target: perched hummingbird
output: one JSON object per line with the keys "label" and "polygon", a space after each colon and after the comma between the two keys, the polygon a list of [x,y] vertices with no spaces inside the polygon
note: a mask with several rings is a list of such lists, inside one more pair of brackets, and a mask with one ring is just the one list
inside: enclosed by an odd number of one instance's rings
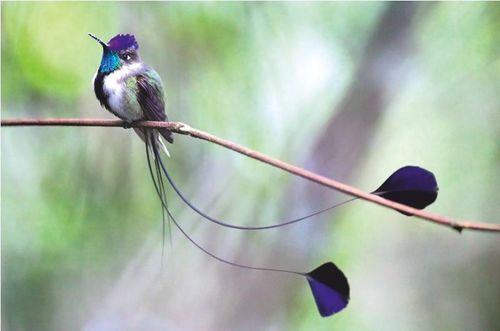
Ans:
{"label": "perched hummingbird", "polygon": [[[110,39],[107,44],[89,32],[89,36],[99,42],[103,48],[103,53],[100,65],[94,77],[94,90],[97,98],[104,107],[116,116],[128,123],[142,120],[161,121],[168,121],[165,111],[164,93],[161,78],[155,70],[141,61],[138,52],[139,45],[132,34],[119,34]],[[153,131],[155,144],[161,143],[165,147],[159,138],[158,131],[168,142],[173,143],[173,137],[169,130],[161,128]],[[146,130],[141,128],[134,128],[137,134],[146,142]]]}
{"label": "perched hummingbird", "polygon": [[[118,117],[129,123],[142,120],[167,121],[161,78],[153,69],[142,62],[138,54],[139,45],[132,34],[118,34],[106,43],[89,33],[90,36],[102,45],[103,53],[100,65],[94,79],[94,90],[97,98],[104,107]],[[206,254],[219,261],[238,268],[292,274],[305,277],[309,284],[316,304],[321,316],[330,316],[342,310],[348,305],[350,292],[348,280],[341,270],[332,262],[325,263],[308,273],[282,269],[255,267],[226,260],[210,252],[192,239],[175,219],[168,208],[166,201],[166,191],[164,185],[164,177],[168,180],[174,190],[187,205],[207,220],[222,226],[243,230],[262,230],[280,227],[299,222],[353,200],[357,198],[352,198],[336,205],[290,221],[266,226],[237,226],[207,215],[188,201],[176,186],[160,156],[158,148],[160,143],[165,148],[159,136],[163,136],[168,142],[173,143],[171,131],[162,128],[156,129],[134,128],[140,137],[145,141],[148,165],[153,182],[162,206],[163,228],[165,223],[164,209],[175,225],[188,240]],[[437,198],[437,183],[432,173],[420,167],[406,166],[393,173],[373,194],[420,209],[424,208]],[[153,153],[154,169],[151,163],[150,148]]]}

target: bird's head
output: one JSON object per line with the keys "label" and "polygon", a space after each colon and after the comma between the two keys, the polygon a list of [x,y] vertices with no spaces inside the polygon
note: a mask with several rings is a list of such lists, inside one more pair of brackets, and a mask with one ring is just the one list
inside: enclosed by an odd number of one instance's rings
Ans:
{"label": "bird's head", "polygon": [[99,72],[104,73],[110,73],[122,67],[122,66],[131,64],[135,62],[139,62],[140,60],[138,53],[139,46],[133,35],[129,34],[119,34],[110,39],[107,44],[97,37],[90,33],[89,36],[99,42],[103,48],[103,53],[100,66],[99,67]]}

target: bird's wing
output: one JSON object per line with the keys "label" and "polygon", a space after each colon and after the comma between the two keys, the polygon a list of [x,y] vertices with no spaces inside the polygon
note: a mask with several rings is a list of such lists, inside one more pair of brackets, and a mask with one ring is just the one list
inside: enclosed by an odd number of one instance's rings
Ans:
{"label": "bird's wing", "polygon": [[[137,78],[138,96],[137,100],[143,111],[145,120],[158,121],[167,121],[168,119],[165,110],[165,105],[163,95],[163,90],[160,78],[156,72],[152,71],[149,71],[145,73],[138,75]],[[171,143],[174,141],[170,131],[163,129],[157,129],[165,139]]]}

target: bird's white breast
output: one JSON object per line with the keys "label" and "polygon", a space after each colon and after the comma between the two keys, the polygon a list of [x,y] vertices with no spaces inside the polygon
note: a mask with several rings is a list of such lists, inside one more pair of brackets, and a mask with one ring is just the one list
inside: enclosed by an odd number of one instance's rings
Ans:
{"label": "bird's white breast", "polygon": [[104,92],[108,97],[108,103],[114,114],[123,119],[130,121],[138,120],[142,118],[140,109],[132,109],[132,108],[127,99],[127,95],[124,94],[127,87],[126,83],[127,79],[139,73],[143,65],[142,63],[133,63],[129,65],[125,65],[106,76],[103,81],[103,86]]}

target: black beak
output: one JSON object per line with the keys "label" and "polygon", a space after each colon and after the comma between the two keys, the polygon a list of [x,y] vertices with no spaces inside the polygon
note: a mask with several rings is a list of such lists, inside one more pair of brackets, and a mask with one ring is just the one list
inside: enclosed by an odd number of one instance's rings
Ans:
{"label": "black beak", "polygon": [[102,40],[95,36],[91,33],[88,33],[88,35],[98,42],[104,47],[102,48],[108,49],[108,48],[107,44],[102,41]]}

